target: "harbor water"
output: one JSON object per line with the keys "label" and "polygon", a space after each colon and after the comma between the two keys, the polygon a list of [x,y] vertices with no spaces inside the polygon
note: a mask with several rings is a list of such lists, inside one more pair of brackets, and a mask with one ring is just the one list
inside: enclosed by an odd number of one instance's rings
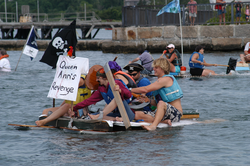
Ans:
{"label": "harbor water", "polygon": [[[16,130],[13,126],[9,126],[9,123],[34,125],[39,116],[45,108],[52,107],[52,99],[47,97],[55,72],[51,67],[43,63],[39,62],[44,52],[40,51],[35,59],[32,62],[26,55],[22,55],[16,71],[14,71],[22,51],[8,51],[10,63],[13,71],[9,73],[0,72],[0,150],[0,165],[7,166],[24,166],[35,165],[66,166],[70,165],[79,166],[111,165],[128,166],[136,165],[147,166],[155,165],[188,166],[241,166],[250,165],[249,153],[250,147],[250,110],[249,101],[250,97],[249,88],[250,72],[244,72],[236,73],[230,76],[225,75],[226,71],[226,67],[208,67],[217,73],[222,75],[199,78],[178,78],[177,80],[183,91],[184,97],[181,99],[184,112],[199,112],[201,118],[189,121],[198,123],[185,123],[182,126],[165,128],[150,132],[146,131],[124,131],[113,134],[100,135],[67,133],[62,130],[56,129],[33,128],[29,130]],[[105,54],[100,51],[77,51],[75,56],[89,58],[90,62],[90,67],[96,64],[102,65],[118,56],[117,62],[122,68],[131,60],[137,57],[139,54]],[[230,57],[238,58],[239,52],[227,52],[205,53],[205,59],[208,63],[227,64]],[[188,61],[190,54],[184,54],[184,64],[189,72]],[[93,109],[103,107],[105,103],[101,102],[94,106]],[[151,54],[156,60],[161,54]],[[56,106],[60,105],[63,100],[56,100]],[[153,82],[157,79],[149,78]]]}

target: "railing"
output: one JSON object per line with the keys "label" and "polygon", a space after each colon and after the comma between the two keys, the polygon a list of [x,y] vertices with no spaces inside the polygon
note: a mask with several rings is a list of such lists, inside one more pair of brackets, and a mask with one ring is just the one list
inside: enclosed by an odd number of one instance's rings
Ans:
{"label": "railing", "polygon": [[[101,22],[101,19],[95,12],[91,11],[93,12],[84,12],[66,13],[48,13],[50,14],[44,13],[27,13],[19,17],[18,23],[19,22],[57,22],[70,21],[74,19],[75,19],[78,21],[84,21],[97,22]],[[7,13],[7,22],[17,22],[16,15],[15,13]],[[0,22],[6,22],[5,12],[0,12]]]}
{"label": "railing", "polygon": [[[179,14],[171,13],[164,13],[159,16],[156,16],[159,11],[164,6],[154,5],[148,6],[129,6],[123,7],[122,14],[122,27],[131,26],[154,26],[175,25],[180,25]],[[215,25],[220,23],[219,20],[218,12],[215,8],[216,3],[212,3],[210,4],[197,4],[197,16],[195,19],[195,25]],[[238,3],[226,3],[226,12],[225,16],[226,24],[232,24],[236,23],[236,18],[235,16],[236,12],[235,5]],[[181,21],[182,25],[190,25],[189,14],[188,5],[181,5]],[[241,24],[248,23],[245,18],[245,13],[246,5],[250,5],[250,1],[248,2],[241,2],[242,6],[241,13]]]}
{"label": "railing", "polygon": [[15,22],[16,20],[16,14],[14,13],[10,13],[0,12],[0,22],[7,22],[5,21],[10,22]]}

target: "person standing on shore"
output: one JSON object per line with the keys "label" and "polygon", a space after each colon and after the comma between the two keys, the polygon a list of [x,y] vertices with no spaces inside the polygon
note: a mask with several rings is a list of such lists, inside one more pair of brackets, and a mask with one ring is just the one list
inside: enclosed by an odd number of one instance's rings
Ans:
{"label": "person standing on shore", "polygon": [[193,0],[190,0],[188,3],[189,14],[190,24],[191,22],[190,26],[194,26],[195,19],[197,16],[197,5],[196,7],[197,2]]}
{"label": "person standing on shore", "polygon": [[2,48],[1,50],[0,48],[0,71],[10,72],[11,70],[11,68],[9,60],[7,59],[9,56],[6,51],[6,50]]}
{"label": "person standing on shore", "polygon": [[217,9],[218,9],[219,21],[219,25],[221,25],[222,19],[223,17],[224,24],[225,26],[225,17],[226,9],[224,4],[226,3],[225,0],[216,0],[216,4],[217,3],[219,4],[214,7]]}
{"label": "person standing on shore", "polygon": [[242,1],[238,1],[235,6],[236,10],[236,26],[238,21],[239,25],[238,23],[239,26],[240,24],[241,13],[242,3],[239,3]]}

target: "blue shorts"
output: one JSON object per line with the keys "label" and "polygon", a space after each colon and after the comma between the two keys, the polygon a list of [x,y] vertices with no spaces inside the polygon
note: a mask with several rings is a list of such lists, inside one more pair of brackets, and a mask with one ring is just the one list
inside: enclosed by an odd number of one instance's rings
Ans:
{"label": "blue shorts", "polygon": [[218,15],[220,15],[227,12],[226,11],[225,9],[221,10],[218,9]]}
{"label": "blue shorts", "polygon": [[180,73],[180,67],[179,66],[175,66],[175,71],[176,73]]}
{"label": "blue shorts", "polygon": [[241,17],[241,13],[236,13],[236,17]]}

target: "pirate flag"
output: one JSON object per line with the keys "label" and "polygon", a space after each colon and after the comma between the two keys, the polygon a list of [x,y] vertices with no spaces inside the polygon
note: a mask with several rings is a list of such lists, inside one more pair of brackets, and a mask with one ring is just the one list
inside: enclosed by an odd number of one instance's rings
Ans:
{"label": "pirate flag", "polygon": [[[76,32],[76,21],[74,20],[70,25],[57,32],[55,35],[44,53],[44,54],[40,62],[43,62],[55,68],[59,56],[62,55],[67,55],[67,54],[71,49],[72,51],[72,56],[75,56],[75,48],[77,43]],[[73,51],[72,49],[73,46]]]}

